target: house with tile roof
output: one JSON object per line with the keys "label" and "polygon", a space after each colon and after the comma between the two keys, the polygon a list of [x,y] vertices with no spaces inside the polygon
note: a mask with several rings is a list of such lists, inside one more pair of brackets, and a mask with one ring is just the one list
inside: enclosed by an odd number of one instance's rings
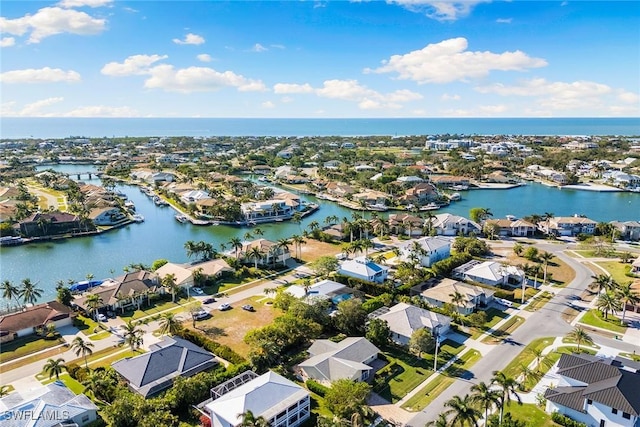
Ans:
{"label": "house with tile roof", "polygon": [[330,340],[320,339],[315,341],[307,351],[311,357],[298,365],[303,379],[313,379],[328,386],[332,381],[340,379],[347,379],[355,381],[368,381],[372,376],[373,368],[369,365],[377,359],[380,350],[365,338],[361,337],[348,337],[337,343]]}
{"label": "house with tile roof", "polygon": [[24,392],[14,392],[0,399],[0,424],[4,427],[38,427],[85,426],[97,420],[98,407],[84,394],[76,395],[60,381],[56,381],[47,385]]}
{"label": "house with tile roof", "polygon": [[431,222],[431,226],[437,235],[451,236],[466,235],[471,233],[480,234],[481,230],[481,226],[479,224],[464,217],[447,213],[439,214],[427,220]]}
{"label": "house with tile roof", "polygon": [[636,241],[640,240],[640,221],[613,221],[609,222],[620,232],[620,238],[623,240],[629,240]]}
{"label": "house with tile roof", "polygon": [[558,412],[589,426],[612,427],[636,427],[640,425],[640,363],[624,358],[606,359],[583,354],[562,354],[554,370],[559,382],[556,387],[547,389],[544,396],[547,400],[546,412]]}
{"label": "house with tile roof", "polygon": [[0,317],[0,343],[11,341],[16,338],[30,335],[36,332],[37,329],[47,327],[51,322],[57,328],[65,326],[72,325],[75,314],[72,309],[56,301],[51,301],[46,303],[36,305],[17,312],[11,313]]}
{"label": "house with tile roof", "polygon": [[525,237],[534,236],[537,228],[535,224],[529,222],[521,219],[512,220],[507,218],[503,218],[501,219],[487,219],[484,224],[485,229],[487,225],[494,225],[497,227],[499,236],[508,236]]}
{"label": "house with tile roof", "polygon": [[[324,279],[308,287],[297,285],[290,285],[284,291],[300,299],[309,304],[312,304],[319,300],[329,300],[332,306],[336,306],[341,302],[349,299],[355,296],[358,291],[355,290],[341,283],[328,279]],[[359,294],[362,295],[361,291]]]}
{"label": "house with tile roof", "polygon": [[381,265],[374,262],[369,258],[365,257],[358,257],[354,259],[343,261],[338,271],[339,274],[359,279],[370,282],[381,283],[387,278],[389,270],[388,266]]}
{"label": "house with tile roof", "polygon": [[[430,304],[437,307],[441,307],[445,304],[452,304],[460,314],[465,315],[473,313],[476,309],[486,307],[493,299],[494,291],[487,288],[446,278],[435,286],[420,291],[419,296]],[[462,294],[464,299],[462,303],[453,304],[453,296],[457,293]]]}
{"label": "house with tile roof", "polygon": [[583,217],[577,216],[565,217],[553,217],[548,220],[542,221],[539,225],[546,233],[555,235],[556,236],[574,236],[581,234],[593,235],[597,224],[597,222],[588,218]]}
{"label": "house with tile roof", "polygon": [[174,379],[180,376],[189,377],[218,365],[215,355],[188,341],[178,337],[171,337],[165,336],[161,342],[149,346],[149,352],[130,358],[126,358],[112,363],[113,369],[127,382],[130,389],[146,398],[172,386]]}
{"label": "house with tile roof", "polygon": [[221,386],[212,390],[212,400],[204,405],[204,411],[209,415],[212,427],[236,427],[242,424],[242,414],[251,411],[255,417],[262,417],[267,420],[271,427],[296,427],[304,423],[310,416],[310,394],[306,389],[272,371],[268,372],[260,376],[255,376],[247,382],[236,380],[247,373],[243,374],[228,381],[229,386],[224,385],[224,392],[220,392]]}
{"label": "house with tile roof", "polygon": [[378,318],[386,321],[391,331],[391,339],[399,345],[408,345],[411,337],[414,332],[420,329],[426,328],[434,336],[443,336],[449,331],[451,321],[450,317],[405,303],[399,303],[389,308],[384,307],[375,311],[368,316],[372,318]]}

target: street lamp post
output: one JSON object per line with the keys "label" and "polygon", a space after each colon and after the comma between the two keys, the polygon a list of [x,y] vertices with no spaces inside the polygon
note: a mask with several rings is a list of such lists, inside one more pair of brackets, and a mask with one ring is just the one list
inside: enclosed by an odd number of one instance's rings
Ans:
{"label": "street lamp post", "polygon": [[435,341],[436,339],[435,345],[434,364],[434,373],[438,372],[437,371],[437,360],[439,345],[440,344],[439,331],[441,325],[437,325],[435,328]]}

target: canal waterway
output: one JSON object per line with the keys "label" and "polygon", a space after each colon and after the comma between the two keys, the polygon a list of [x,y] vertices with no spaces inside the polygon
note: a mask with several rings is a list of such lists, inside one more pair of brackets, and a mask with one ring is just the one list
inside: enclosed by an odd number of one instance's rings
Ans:
{"label": "canal waterway", "polygon": [[[55,283],[60,280],[84,280],[88,273],[99,279],[123,275],[123,267],[135,263],[151,264],[154,260],[162,258],[179,263],[188,261],[184,247],[184,242],[204,240],[211,243],[218,249],[235,237],[243,238],[252,228],[221,226],[197,226],[176,221],[174,217],[176,212],[170,207],[158,207],[135,186],[119,186],[115,188],[125,193],[145,219],[144,223],[136,223],[95,236],[77,238],[0,248],[0,279],[18,283],[25,278],[29,278],[44,290],[42,301],[55,298]],[[507,190],[473,190],[461,192],[463,199],[433,213],[447,212],[468,217],[470,209],[474,207],[489,207],[496,218],[510,214],[520,217],[536,213],[552,212],[556,216],[567,216],[575,214],[584,214],[597,221],[626,220],[640,220],[640,194],[593,192],[553,188],[534,183],[524,186]],[[323,222],[327,216],[351,217],[353,211],[326,200],[321,200],[303,194],[302,198],[320,204],[320,210],[303,219],[302,223],[284,222],[259,225],[265,239],[276,240],[302,233],[308,224],[313,221]],[[91,165],[57,165],[53,169],[70,174],[91,170]],[[94,179],[86,182],[100,183]],[[0,307],[7,301],[0,300]]]}

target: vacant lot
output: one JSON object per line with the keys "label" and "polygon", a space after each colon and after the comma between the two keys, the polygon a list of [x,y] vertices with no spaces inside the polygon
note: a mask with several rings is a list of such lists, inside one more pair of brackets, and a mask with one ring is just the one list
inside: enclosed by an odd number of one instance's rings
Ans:
{"label": "vacant lot", "polygon": [[[244,343],[244,337],[248,331],[265,326],[271,323],[275,317],[281,314],[280,310],[274,308],[270,305],[267,305],[260,301],[261,297],[253,297],[233,305],[231,310],[223,311],[217,310],[218,304],[214,304],[207,309],[211,310],[211,316],[207,319],[196,322],[196,328],[205,333],[212,339],[231,348],[243,357],[247,357],[249,350],[249,346]],[[251,304],[255,308],[255,312],[244,311],[241,307],[246,304]],[[192,321],[187,321],[184,326],[192,327]]]}
{"label": "vacant lot", "polygon": [[[304,239],[308,242],[300,246],[300,254],[302,261],[311,262],[322,256],[329,255],[334,256],[342,251],[340,244],[335,244],[323,242],[308,238],[310,239]],[[295,245],[290,246],[291,255],[295,255],[296,250]]]}
{"label": "vacant lot", "polygon": [[[552,284],[567,284],[575,278],[575,271],[557,257],[555,257],[549,261],[547,274],[548,282],[552,282]],[[520,257],[515,254],[511,248],[493,248],[495,254],[503,257],[505,262],[511,265],[534,265],[535,263],[523,257]],[[543,282],[543,273],[538,278],[538,283]],[[542,263],[540,267],[544,267]]]}

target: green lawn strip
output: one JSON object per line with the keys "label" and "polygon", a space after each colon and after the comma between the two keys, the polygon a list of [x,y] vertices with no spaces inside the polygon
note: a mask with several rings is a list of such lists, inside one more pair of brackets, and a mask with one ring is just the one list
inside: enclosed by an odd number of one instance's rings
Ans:
{"label": "green lawn strip", "polygon": [[617,333],[624,334],[627,328],[620,325],[620,321],[616,316],[609,315],[608,319],[605,319],[601,312],[596,309],[591,309],[580,319],[579,323],[609,330]]}
{"label": "green lawn strip", "polygon": [[510,412],[514,420],[525,422],[527,427],[554,427],[559,425],[552,421],[549,414],[548,414],[534,404],[527,404],[519,405],[516,403],[510,403],[505,406],[505,413]]}
{"label": "green lawn strip", "polygon": [[109,337],[110,335],[111,337],[111,332],[107,331],[103,331],[96,334],[89,336],[89,339],[95,341],[101,340]]}
{"label": "green lawn strip", "polygon": [[[542,377],[551,369],[563,354],[571,354],[577,352],[577,347],[570,346],[566,347],[560,347],[546,355],[541,361],[539,366],[536,367],[539,377],[537,378],[527,378],[525,382],[522,385],[522,391],[527,392],[531,391]],[[595,350],[580,348],[580,353],[595,354]],[[520,372],[513,376],[515,377],[519,376]]]}
{"label": "green lawn strip", "polygon": [[525,347],[502,371],[509,377],[516,377],[520,374],[521,366],[528,366],[535,358],[531,351],[532,349],[542,350],[553,343],[554,338],[550,337],[542,337],[534,340]]}
{"label": "green lawn strip", "polygon": [[[405,396],[433,373],[431,369],[433,366],[433,357],[429,362],[425,358],[419,359],[415,355],[403,354],[401,349],[391,349],[383,353],[389,362],[389,368],[390,372],[383,382],[375,386],[373,390],[382,397],[393,403],[397,402]],[[376,375],[381,375],[385,373],[384,370]]]}
{"label": "green lawn strip", "polygon": [[[83,334],[88,336],[92,334],[96,331],[99,326],[98,322],[86,316],[78,315],[75,320],[74,324]],[[100,324],[101,329],[106,327],[102,324]]]}
{"label": "green lawn strip", "polygon": [[[79,394],[83,392],[85,388],[81,383],[74,379],[67,373],[60,374],[59,380],[63,382],[68,388],[76,394]],[[43,381],[42,379],[41,382],[44,385],[50,384],[56,380],[55,376],[51,378],[46,377]]]}
{"label": "green lawn strip", "polygon": [[60,346],[44,351],[40,353],[25,357],[15,361],[0,366],[0,374],[25,366],[38,361],[43,360],[50,358],[57,358],[57,356],[67,351],[69,347],[65,346]]}
{"label": "green lawn strip", "polygon": [[145,307],[144,309],[132,311],[128,311],[119,315],[124,321],[133,320],[138,320],[146,317],[150,317],[161,314],[163,312],[171,312],[175,314],[188,310],[191,305],[197,303],[192,297],[190,301],[186,299],[180,299],[175,303],[169,301],[156,304],[150,307]]}
{"label": "green lawn strip", "polygon": [[145,350],[140,349],[133,351],[130,348],[125,351],[116,353],[111,356],[106,357],[89,363],[90,367],[94,369],[100,367],[108,367],[114,362],[122,359],[135,357],[145,353]]}
{"label": "green lawn strip", "polygon": [[417,393],[401,406],[404,409],[413,412],[418,412],[425,408],[447,388],[454,383],[455,378],[440,375],[430,382]]}
{"label": "green lawn strip", "polygon": [[468,369],[476,363],[481,357],[481,353],[476,350],[470,350],[464,354],[449,366],[444,372],[444,374],[453,377],[463,377],[467,373]]}
{"label": "green lawn strip", "polygon": [[596,262],[597,265],[605,269],[611,276],[614,281],[619,284],[628,282],[633,281],[633,277],[626,276],[626,272],[627,273],[631,271],[631,264],[624,264],[620,262],[616,261],[608,261],[604,262]]}
{"label": "green lawn strip", "polygon": [[472,339],[476,339],[480,337],[484,332],[490,329],[502,320],[508,316],[508,313],[494,308],[490,308],[485,312],[487,316],[487,321],[481,329],[475,328],[470,328],[473,332],[471,336]]}
{"label": "green lawn strip", "polygon": [[553,295],[546,291],[544,291],[536,297],[529,303],[525,309],[527,311],[533,312],[543,307],[548,301],[552,299]]}
{"label": "green lawn strip", "polygon": [[497,329],[493,330],[490,335],[484,338],[481,342],[490,343],[494,343],[499,342],[503,338],[511,333],[517,329],[520,325],[524,323],[524,318],[517,316],[513,316],[503,324]]}
{"label": "green lawn strip", "polygon": [[29,336],[13,340],[2,344],[0,354],[0,363],[4,363],[22,357],[27,356],[40,351],[52,348],[65,343],[61,338],[48,340],[34,334]]}
{"label": "green lawn strip", "polygon": [[[562,339],[562,343],[565,344],[570,344],[577,345],[577,342],[574,340],[565,337]],[[602,348],[596,344],[589,344],[588,347],[598,349]],[[581,346],[584,346],[584,343],[582,343]]]}

